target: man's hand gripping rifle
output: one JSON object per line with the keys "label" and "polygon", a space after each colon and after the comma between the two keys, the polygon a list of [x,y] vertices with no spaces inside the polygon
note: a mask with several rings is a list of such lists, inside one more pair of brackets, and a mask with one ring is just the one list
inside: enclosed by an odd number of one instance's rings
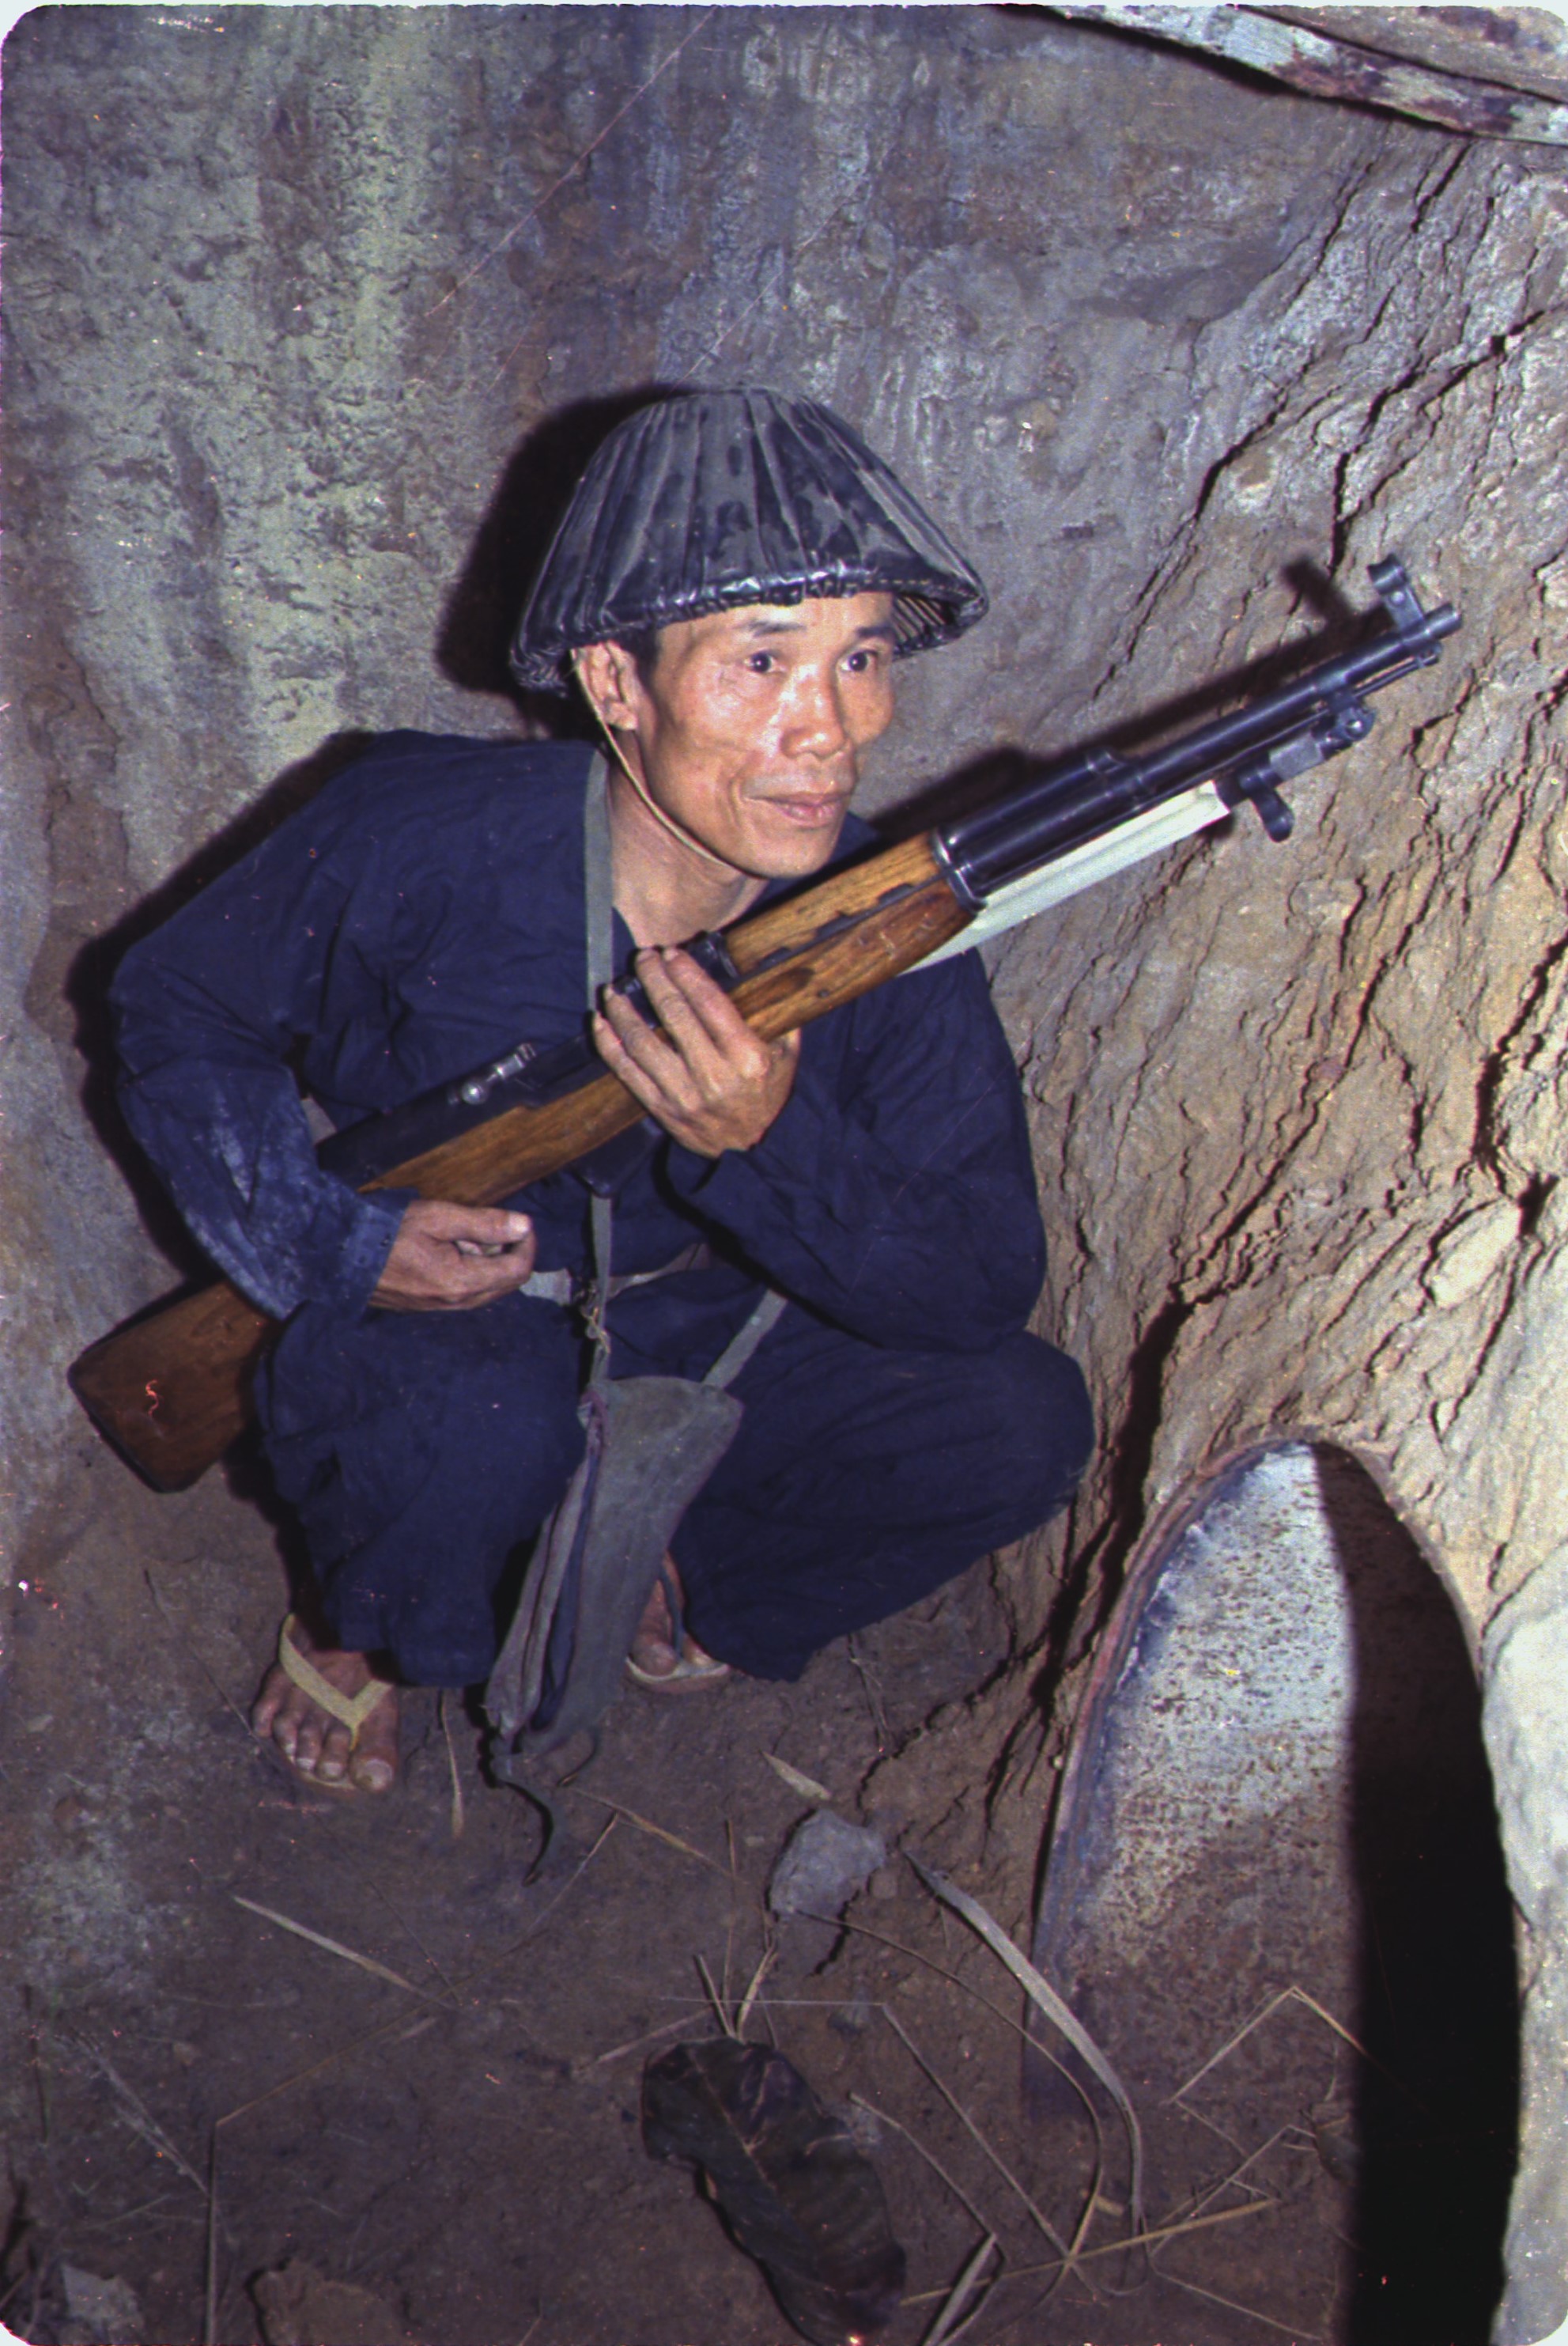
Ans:
{"label": "man's hand gripping rifle", "polygon": [[[992,806],[860,861],[689,947],[763,1037],[771,1041],[911,967],[983,940],[1251,802],[1272,839],[1284,841],[1293,827],[1281,786],[1365,738],[1375,719],[1365,697],[1435,659],[1461,619],[1449,603],[1424,610],[1397,556],[1371,566],[1382,622],[1359,648],[1308,668],[1293,681],[1141,757],[1095,747],[1045,765]],[[641,1106],[601,1066],[585,1037],[535,1056],[521,1050],[330,1138],[318,1153],[324,1168],[362,1190],[392,1187],[463,1205],[494,1205],[550,1173],[575,1165],[593,1187],[614,1186],[616,1140],[642,1120]],[[158,1307],[91,1347],[71,1369],[72,1388],[98,1426],[157,1489],[183,1489],[219,1456],[250,1415],[249,1376],[274,1324],[226,1281]]]}

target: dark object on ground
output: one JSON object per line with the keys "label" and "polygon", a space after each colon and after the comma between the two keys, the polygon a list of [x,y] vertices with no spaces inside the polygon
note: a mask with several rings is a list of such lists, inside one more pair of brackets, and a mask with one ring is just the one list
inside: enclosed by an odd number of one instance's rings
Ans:
{"label": "dark object on ground", "polygon": [[883,2328],[897,2310],[905,2277],[905,2254],[892,2234],[880,2178],[840,2120],[828,2114],[790,2062],[764,2047],[726,2038],[677,2047],[644,2072],[643,2137],[651,2157],[683,2161],[701,2169],[738,2243],[761,2263],[787,2317],[816,2346],[839,2346]]}

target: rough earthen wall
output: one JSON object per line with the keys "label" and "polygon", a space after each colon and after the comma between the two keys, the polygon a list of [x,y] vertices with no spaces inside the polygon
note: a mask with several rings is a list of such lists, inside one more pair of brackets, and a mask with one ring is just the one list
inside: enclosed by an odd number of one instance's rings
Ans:
{"label": "rough earthen wall", "polygon": [[[339,734],[394,725],[510,730],[494,647],[578,404],[684,380],[763,380],[829,399],[908,474],[988,576],[995,616],[961,648],[917,666],[870,796],[881,804],[1003,742],[1062,747],[1313,627],[1323,597],[1365,600],[1365,562],[1396,547],[1466,615],[1443,667],[1391,692],[1367,747],[1296,790],[1298,835],[1281,849],[1248,822],[1048,917],[1000,950],[997,990],[1029,1086],[1054,1261],[1049,1322],[1090,1370],[1105,1443],[1072,1539],[1088,1596],[1164,1504],[1224,1454],[1280,1433],[1326,1434],[1369,1461],[1487,1644],[1515,1882],[1532,1925],[1530,2116],[1504,2338],[1534,2338],[1562,2317],[1568,2195],[1544,2146],[1568,2113],[1554,2035],[1564,1832],[1552,1810],[1564,1500],[1556,1392],[1568,1334],[1568,1219],[1562,1186],[1568,852],[1562,807],[1568,209],[1553,160],[1287,96],[1081,26],[983,11],[70,8],[27,17],[5,47],[7,610],[5,1250],[11,1549],[87,1452],[59,1379],[75,1349],[168,1279],[84,1102],[82,1044],[99,1053],[103,937]],[[1042,1813],[1027,1664],[908,1764],[905,1794],[932,1800],[991,1776],[993,1862],[1021,1906]],[[1013,1563],[1008,1588],[1026,1655],[1045,1633],[1064,1553],[1059,1535]]]}

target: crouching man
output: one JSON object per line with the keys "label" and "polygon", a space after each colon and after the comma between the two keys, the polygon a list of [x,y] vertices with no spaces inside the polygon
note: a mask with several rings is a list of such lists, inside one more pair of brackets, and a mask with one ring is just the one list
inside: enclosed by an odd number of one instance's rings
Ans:
{"label": "crouching man", "polygon": [[985,612],[980,580],[883,464],[826,409],[754,390],[680,395],[635,413],[593,458],[533,589],[513,658],[521,682],[585,695],[610,754],[580,744],[392,734],[124,961],[116,986],[126,1114],[201,1244],[232,1280],[285,1327],[257,1382],[263,1440],[280,1492],[300,1515],[315,1576],[314,1598],[286,1623],[253,1719],[300,1776],[337,1790],[383,1791],[397,1771],[397,1685],[467,1686],[486,1677],[505,1628],[499,1596],[582,1456],[582,1326],[566,1296],[592,1275],[590,1192],[567,1172],[487,1209],[350,1189],[316,1166],[299,1081],[341,1128],[527,1042],[544,1049],[581,1031],[594,958],[585,793],[600,792],[607,870],[603,964],[642,979],[657,1028],[607,994],[592,1015],[596,1048],[654,1120],[614,1196],[615,1272],[634,1276],[609,1308],[610,1373],[703,1377],[771,1287],[786,1304],[732,1387],[746,1410],[737,1439],[684,1515],[628,1659],[643,1687],[684,1691],[736,1671],[790,1680],[823,1644],[906,1606],[1065,1503],[1091,1446],[1086,1394],[1074,1364],[1026,1330],[1044,1258],[1018,1079],[974,954],[907,975],[776,1044],[763,1043],[681,946],[868,840],[849,809],[861,755],[891,722],[896,662],[952,638]]}

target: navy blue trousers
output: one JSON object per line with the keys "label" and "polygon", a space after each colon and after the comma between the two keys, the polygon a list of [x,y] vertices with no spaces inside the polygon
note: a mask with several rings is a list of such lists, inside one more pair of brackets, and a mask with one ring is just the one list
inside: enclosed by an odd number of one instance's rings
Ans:
{"label": "navy blue trousers", "polygon": [[[910,1606],[987,1553],[1039,1525],[1070,1497],[1093,1444],[1087,1395],[1076,1365],[1044,1341],[1022,1332],[984,1353],[895,1352],[864,1343],[790,1306],[731,1388],[747,1410],[736,1440],[683,1521],[674,1541],[693,1634],[713,1654],[755,1677],[793,1680],[822,1645]],[[343,1647],[388,1653],[408,1683],[465,1686],[487,1676],[505,1625],[495,1617],[508,1566],[557,1501],[583,1448],[576,1405],[580,1341],[571,1315],[540,1300],[513,1296],[473,1312],[379,1314],[351,1321],[311,1306],[295,1319],[258,1382],[264,1438],[280,1492],[300,1515],[329,1626]]]}

